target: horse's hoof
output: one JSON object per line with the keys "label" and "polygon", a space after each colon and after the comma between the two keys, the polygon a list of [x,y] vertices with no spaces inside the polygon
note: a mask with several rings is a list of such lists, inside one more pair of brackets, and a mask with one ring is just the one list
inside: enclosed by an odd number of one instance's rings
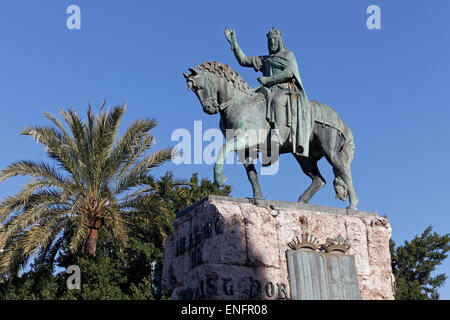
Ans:
{"label": "horse's hoof", "polygon": [[351,205],[347,206],[347,209],[350,210],[357,210],[356,205]]}
{"label": "horse's hoof", "polygon": [[301,197],[298,199],[298,203],[309,204],[309,200],[306,200]]}
{"label": "horse's hoof", "polygon": [[225,175],[223,174],[216,174],[214,178],[215,179],[215,183],[220,187],[224,186],[225,183],[227,179]]}

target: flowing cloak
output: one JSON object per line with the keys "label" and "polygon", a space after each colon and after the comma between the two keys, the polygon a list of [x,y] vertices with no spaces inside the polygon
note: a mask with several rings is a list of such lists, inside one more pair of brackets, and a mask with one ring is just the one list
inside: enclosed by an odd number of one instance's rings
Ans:
{"label": "flowing cloak", "polygon": [[[298,155],[308,157],[309,153],[309,143],[312,132],[311,106],[305,92],[300,76],[298,68],[297,61],[293,52],[289,50],[283,50],[278,53],[266,56],[253,57],[258,59],[252,59],[250,60],[256,70],[257,69],[263,72],[265,76],[274,76],[272,70],[276,69],[283,70],[287,69],[291,71],[294,76],[293,82],[297,90],[297,111],[296,121],[293,125],[292,144],[294,153]],[[289,102],[288,107],[290,108],[291,99],[288,99]]]}

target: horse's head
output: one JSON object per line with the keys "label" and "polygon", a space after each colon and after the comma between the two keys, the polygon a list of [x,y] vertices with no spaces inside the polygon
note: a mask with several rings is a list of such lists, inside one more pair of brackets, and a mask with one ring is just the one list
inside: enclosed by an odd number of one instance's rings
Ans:
{"label": "horse's head", "polygon": [[216,75],[206,70],[204,70],[197,68],[189,68],[190,74],[183,73],[188,85],[188,90],[192,89],[195,94],[196,94],[202,105],[204,112],[208,114],[214,114],[219,111],[218,92],[218,79]]}

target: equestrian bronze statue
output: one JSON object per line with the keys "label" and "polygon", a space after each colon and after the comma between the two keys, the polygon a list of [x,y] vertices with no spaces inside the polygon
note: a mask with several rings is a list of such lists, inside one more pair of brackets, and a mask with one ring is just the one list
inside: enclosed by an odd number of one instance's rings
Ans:
{"label": "equestrian bronze statue", "polygon": [[261,152],[263,166],[276,163],[279,154],[291,153],[299,163],[304,173],[312,179],[312,183],[300,197],[299,202],[308,203],[315,193],[327,183],[318,170],[317,163],[324,156],[333,167],[336,198],[345,201],[349,197],[349,209],[356,209],[358,201],[353,185],[350,168],[355,148],[352,134],[349,128],[339,117],[336,111],[328,106],[313,100],[308,100],[301,80],[296,59],[293,53],[285,48],[281,31],[274,28],[267,33],[269,55],[265,56],[247,57],[237,44],[235,32],[227,27],[225,34],[240,65],[252,68],[263,75],[257,79],[262,85],[257,88],[252,88],[233,70],[228,65],[217,62],[205,62],[190,69],[190,74],[183,73],[189,88],[194,91],[201,103],[204,111],[209,114],[221,113],[220,128],[227,140],[218,153],[214,169],[214,180],[221,187],[227,179],[223,173],[223,165],[229,153],[235,151],[245,168],[253,190],[253,197],[258,200],[263,198],[253,160]]}

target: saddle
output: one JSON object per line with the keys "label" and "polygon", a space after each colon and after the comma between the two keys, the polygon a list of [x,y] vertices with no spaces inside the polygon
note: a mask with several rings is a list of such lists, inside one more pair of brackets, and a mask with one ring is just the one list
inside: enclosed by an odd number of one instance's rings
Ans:
{"label": "saddle", "polygon": [[312,114],[311,115],[314,122],[331,127],[335,129],[340,132],[345,139],[352,137],[352,133],[350,132],[348,127],[343,123],[338,114],[333,108],[325,104],[318,102],[314,100],[310,100],[311,110]]}
{"label": "saddle", "polygon": [[[333,128],[340,132],[344,137],[346,139],[353,135],[349,131],[348,127],[343,123],[338,114],[333,108],[325,104],[318,102],[314,100],[309,100],[311,108],[311,119],[313,123],[316,122]],[[270,106],[274,95],[276,94],[265,86],[261,86],[256,88],[254,92],[263,94],[264,98],[266,102],[266,111]]]}

